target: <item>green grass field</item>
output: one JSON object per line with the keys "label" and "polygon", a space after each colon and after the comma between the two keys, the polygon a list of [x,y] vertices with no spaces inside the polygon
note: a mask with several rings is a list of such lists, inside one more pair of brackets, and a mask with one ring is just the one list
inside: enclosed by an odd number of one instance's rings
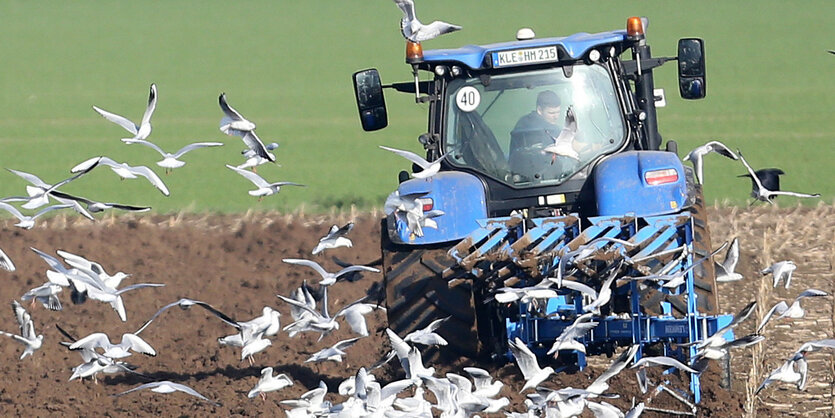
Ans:
{"label": "green grass field", "polygon": [[[388,92],[389,128],[368,134],[359,127],[350,74],[362,68],[379,67],[384,82],[409,81],[410,69],[404,62],[404,42],[399,33],[400,10],[389,0],[366,1],[246,2],[197,1],[105,2],[82,0],[35,2],[9,1],[0,3],[0,48],[4,65],[0,77],[0,166],[35,173],[49,183],[66,178],[69,168],[94,155],[155,167],[156,152],[138,145],[128,146],[118,141],[128,133],[92,112],[92,104],[139,121],[152,82],[158,85],[159,99],[150,139],[171,152],[192,141],[223,141],[227,146],[196,151],[183,157],[187,165],[164,177],[172,196],[164,197],[143,180],[120,181],[114,173],[100,169],[62,189],[99,200],[153,206],[156,211],[238,212],[250,209],[319,212],[356,205],[360,208],[378,207],[395,186],[397,172],[408,167],[404,160],[376,147],[381,144],[420,151],[416,138],[426,129],[425,106],[414,104],[413,97]],[[440,19],[463,25],[463,30],[423,44],[427,49],[512,40],[517,29],[528,25],[543,37],[623,28],[628,15],[649,16],[648,38],[655,55],[674,55],[677,38],[697,35],[707,41],[708,99],[687,103],[677,96],[674,64],[657,69],[656,86],[666,89],[668,106],[660,110],[661,134],[679,142],[680,154],[701,143],[717,138],[743,151],[754,167],[779,167],[789,173],[781,179],[785,189],[822,193],[824,202],[832,202],[835,123],[835,56],[826,52],[835,48],[835,2],[813,1],[793,5],[783,1],[741,2],[561,2],[455,1],[417,0],[418,16],[425,22]],[[258,172],[268,179],[304,183],[306,188],[289,188],[260,202],[246,194],[251,184],[222,165],[240,162],[241,140],[219,133],[217,95],[226,91],[229,102],[257,125],[263,140],[280,142],[276,155],[281,166],[262,166]],[[707,163],[707,200],[746,204],[749,185],[742,166],[714,155]],[[25,182],[5,170],[0,176],[0,196],[23,195]],[[780,199],[793,206],[796,200]]]}

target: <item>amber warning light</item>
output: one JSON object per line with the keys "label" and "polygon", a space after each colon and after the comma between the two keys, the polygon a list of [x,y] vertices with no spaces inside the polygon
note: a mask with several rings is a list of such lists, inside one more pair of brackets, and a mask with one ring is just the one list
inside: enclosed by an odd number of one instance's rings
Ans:
{"label": "amber warning light", "polygon": [[642,19],[638,17],[633,16],[628,18],[626,28],[628,36],[633,37],[640,36],[644,35],[644,29]]}
{"label": "amber warning light", "polygon": [[419,43],[408,41],[406,43],[406,61],[410,63],[422,60],[423,58],[423,54],[422,45]]}

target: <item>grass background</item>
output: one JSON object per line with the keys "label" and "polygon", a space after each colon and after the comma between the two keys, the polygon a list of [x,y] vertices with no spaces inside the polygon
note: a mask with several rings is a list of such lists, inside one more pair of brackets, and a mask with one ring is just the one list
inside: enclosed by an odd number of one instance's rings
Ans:
{"label": "grass background", "polygon": [[[0,79],[0,167],[32,172],[51,184],[68,176],[70,167],[96,154],[152,167],[162,175],[154,150],[118,141],[127,133],[90,110],[92,104],[139,121],[144,110],[150,83],[156,83],[160,94],[150,139],[171,152],[192,141],[223,141],[227,146],[194,151],[183,158],[188,164],[163,178],[172,192],[166,198],[143,180],[120,181],[114,173],[100,169],[62,189],[98,200],[152,206],[156,211],[239,212],[250,209],[319,212],[355,205],[362,209],[381,206],[386,195],[395,188],[397,171],[408,168],[405,160],[377,148],[380,144],[420,151],[416,137],[426,130],[426,105],[416,105],[411,96],[386,92],[391,124],[382,131],[367,134],[359,128],[350,75],[361,68],[378,67],[385,83],[410,80],[410,69],[404,62],[404,42],[399,33],[400,10],[389,0],[250,1],[182,0],[136,2],[79,0],[70,2],[0,2],[0,53],[4,59]],[[656,87],[666,88],[668,106],[659,111],[661,135],[679,142],[680,154],[708,140],[720,139],[733,148],[740,148],[754,167],[780,167],[788,174],[781,179],[784,189],[821,193],[825,202],[832,202],[835,188],[832,180],[835,127],[835,56],[826,52],[835,48],[835,1],[811,1],[795,4],[771,0],[756,2],[583,2],[468,0],[457,1],[417,0],[418,16],[425,22],[440,19],[462,25],[464,30],[424,43],[426,49],[512,40],[518,27],[532,27],[540,37],[623,28],[628,15],[649,16],[648,40],[655,56],[674,55],[677,38],[695,36],[706,39],[708,96],[705,100],[684,102],[678,96],[674,63],[656,70]],[[246,194],[250,183],[222,165],[240,162],[241,140],[221,134],[217,128],[221,115],[216,96],[225,91],[230,104],[256,123],[261,138],[281,144],[275,155],[282,166],[262,166],[259,171],[266,179],[302,182],[306,188],[289,188],[260,202]],[[707,162],[706,200],[745,205],[750,186],[741,165],[712,155]],[[0,171],[0,196],[24,194],[24,180]],[[795,205],[796,200],[782,198],[783,204]]]}

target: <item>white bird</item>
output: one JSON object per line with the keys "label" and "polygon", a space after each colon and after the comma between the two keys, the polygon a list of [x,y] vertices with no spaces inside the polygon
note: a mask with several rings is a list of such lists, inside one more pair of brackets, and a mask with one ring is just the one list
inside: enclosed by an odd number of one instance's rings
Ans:
{"label": "white bird", "polygon": [[751,178],[753,187],[752,189],[751,196],[755,199],[752,203],[759,200],[773,204],[773,198],[780,195],[785,195],[804,198],[811,198],[820,197],[820,194],[808,194],[777,190],[771,190],[764,187],[762,182],[757,174],[746,161],[740,151],[737,149],[737,154],[749,173],[747,176]]}
{"label": "white bird", "polygon": [[124,372],[130,372],[136,374],[143,375],[133,370],[136,366],[131,365],[125,362],[112,359],[102,355],[97,355],[77,366],[72,368],[73,372],[68,381],[90,377],[96,383],[98,373],[108,374],[112,374]]}
{"label": "white bird", "polygon": [[88,297],[101,302],[109,303],[119,316],[122,321],[127,322],[126,313],[122,296],[123,293],[137,289],[149,287],[161,287],[165,286],[164,284],[150,283],[142,283],[130,285],[119,289],[107,285],[96,277],[81,275],[76,278],[76,282],[82,282]]}
{"label": "white bird", "polygon": [[243,344],[241,351],[241,361],[248,359],[251,367],[254,362],[254,355],[262,351],[271,346],[272,342],[268,339],[263,338],[264,333],[260,332],[242,340]]}
{"label": "white bird", "polygon": [[564,125],[558,136],[555,137],[546,131],[551,138],[553,139],[554,143],[547,146],[542,149],[543,153],[552,153],[552,157],[551,164],[553,164],[557,156],[569,157],[575,160],[579,161],[579,155],[573,147],[573,143],[577,133],[577,125],[576,118],[573,107],[569,106],[567,110]]}
{"label": "white bird", "polygon": [[122,140],[129,144],[142,144],[155,150],[164,158],[156,163],[157,165],[164,168],[167,174],[168,173],[176,168],[182,167],[186,163],[178,159],[190,151],[201,148],[223,146],[224,144],[220,142],[198,142],[189,144],[183,147],[174,153],[170,153],[163,150],[157,145],[149,141],[142,139],[129,139],[127,140]]}
{"label": "white bird", "polygon": [[[57,254],[64,258],[65,262],[79,271],[84,273],[92,277],[97,277],[105,286],[112,288],[116,288],[120,286],[122,280],[130,276],[129,274],[119,271],[111,275],[106,271],[102,265],[97,262],[89,260],[81,256],[62,250],[56,250]],[[44,257],[45,254],[40,256]]]}
{"label": "white bird", "polygon": [[[779,381],[787,383],[795,383],[801,391],[806,382],[807,364],[805,358],[805,353],[795,353],[793,356],[784,362],[770,373],[768,377],[764,380],[755,392],[755,396],[759,394],[763,389],[772,383]],[[797,364],[799,370],[794,370]]]}
{"label": "white bird", "polygon": [[724,242],[722,246],[707,256],[694,261],[693,263],[683,270],[676,270],[681,267],[681,261],[689,255],[690,250],[683,251],[680,257],[667,265],[673,271],[671,272],[665,268],[658,274],[654,274],[638,277],[632,277],[626,276],[620,280],[648,280],[662,283],[661,287],[669,289],[674,289],[685,284],[688,274],[702,263],[710,259],[728,246],[728,242]]}
{"label": "white bird", "polygon": [[577,317],[573,323],[564,329],[560,335],[556,338],[552,346],[546,354],[555,354],[554,358],[559,355],[558,350],[576,350],[585,353],[585,345],[576,339],[583,337],[591,329],[597,326],[600,323],[592,321],[593,313],[589,312]]}
{"label": "white bird", "polygon": [[24,215],[15,207],[4,202],[0,202],[0,209],[4,209],[17,218],[19,222],[14,225],[26,229],[30,229],[34,227],[36,219],[46,213],[55,210],[67,208],[71,207],[73,205],[63,204],[48,206],[40,210],[33,215]]}
{"label": "white bird", "polygon": [[31,183],[25,187],[29,198],[18,198],[16,197],[3,199],[4,201],[23,200],[27,202],[20,206],[25,209],[34,209],[48,204],[50,193],[56,190],[60,187],[84,175],[96,167],[99,162],[98,158],[88,159],[88,164],[84,169],[78,170],[76,174],[53,185],[45,182],[35,175],[30,173],[9,169],[9,171]]}
{"label": "white bird", "polygon": [[452,317],[448,316],[446,317],[437,319],[431,322],[430,324],[423,328],[412,331],[403,338],[404,341],[428,346],[433,345],[447,345],[448,343],[444,338],[435,332],[437,330],[448,320]]}
{"label": "white bird", "polygon": [[176,391],[180,391],[220,407],[220,403],[211,400],[207,398],[188,386],[168,381],[159,381],[157,382],[152,382],[140,385],[136,387],[120,393],[113,395],[118,397],[132,392],[144,389],[149,389],[154,392],[159,393],[171,393]]}
{"label": "white bird", "polygon": [[422,24],[418,19],[415,12],[414,0],[394,0],[395,4],[400,8],[403,13],[401,21],[401,32],[404,37],[411,42],[418,43],[435,38],[443,34],[453,32],[461,29],[461,26],[455,25],[441,21],[434,21],[426,25]]}
{"label": "white bird", "polygon": [[738,312],[732,319],[730,323],[718,330],[710,336],[702,340],[699,340],[688,343],[679,344],[679,346],[686,347],[695,345],[700,351],[712,348],[719,348],[727,346],[728,342],[725,340],[724,335],[749,317],[756,307],[757,301],[751,302]]}
{"label": "white bird", "polygon": [[67,204],[71,201],[77,202],[86,206],[86,210],[92,213],[98,213],[110,209],[118,209],[131,212],[144,212],[149,211],[152,207],[144,206],[136,206],[117,203],[109,203],[96,201],[88,198],[71,195],[57,190],[50,192],[50,195],[60,202]]}
{"label": "white bird", "polygon": [[735,272],[739,259],[739,246],[738,239],[734,237],[722,263],[714,262],[717,282],[724,282],[737,281],[743,279],[742,275]]}
{"label": "white bird", "polygon": [[[290,399],[280,401],[280,404],[292,408],[291,411],[286,411],[288,416],[302,416],[306,417],[323,415],[327,413],[331,406],[331,402],[323,399],[328,392],[327,384],[320,380],[318,387],[307,392],[301,395],[300,399]],[[291,415],[293,410],[301,410],[295,413],[300,415]]]}
{"label": "white bird", "polygon": [[608,380],[620,373],[634,357],[641,345],[631,345],[630,348],[622,352],[606,371],[596,378],[586,389],[589,392],[600,395],[607,391],[609,388]]}
{"label": "white bird", "polygon": [[598,402],[591,401],[587,401],[587,407],[594,414],[595,418],[623,418],[624,416],[623,412],[616,407],[604,401]]}
{"label": "white bird", "polygon": [[508,340],[509,347],[526,382],[520,393],[530,388],[534,388],[552,374],[554,373],[554,369],[549,366],[542,368],[538,364],[536,356],[530,350],[517,336],[514,341]]}
{"label": "white bird", "polygon": [[219,129],[225,134],[239,136],[243,137],[248,132],[254,131],[256,127],[255,123],[249,121],[227,103],[225,93],[222,93],[219,97],[219,104],[224,114],[223,118],[221,119]]}
{"label": "white bird", "polygon": [[777,287],[781,280],[784,280],[784,285],[787,290],[789,288],[792,278],[792,273],[796,270],[797,266],[793,261],[788,260],[777,262],[766,268],[761,271],[762,275],[773,274],[773,287]]}
{"label": "white bird", "polygon": [[237,321],[236,321],[227,315],[219,311],[209,304],[201,301],[185,298],[179,300],[168,304],[159,309],[156,313],[137,330],[134,334],[138,334],[148,326],[163,312],[174,306],[178,306],[184,310],[188,309],[192,306],[196,305],[205,309],[226,323],[236,328],[240,327]]}
{"label": "white bird", "polygon": [[346,234],[351,231],[354,225],[354,222],[349,222],[340,228],[338,225],[332,225],[328,233],[323,237],[319,241],[312,251],[313,256],[314,255],[318,254],[327,249],[331,249],[341,247],[345,247],[352,248],[352,241],[346,237]]}
{"label": "white bird", "polygon": [[774,314],[780,315],[776,319],[788,318],[795,319],[803,318],[805,315],[805,311],[801,305],[801,299],[808,297],[813,297],[828,296],[828,293],[817,289],[807,289],[799,294],[790,306],[785,301],[781,301],[773,306],[760,322],[756,332],[759,333],[766,325]]}
{"label": "white bird", "polygon": [[430,177],[439,172],[442,162],[449,152],[442,155],[438,158],[431,162],[410,151],[402,150],[388,147],[380,145],[379,147],[392,152],[408,160],[422,168],[423,169],[419,172],[411,174],[414,178],[425,179]]}
{"label": "white bird", "polygon": [[311,260],[287,258],[282,260],[283,261],[290,264],[301,265],[309,267],[315,270],[323,279],[318,283],[323,286],[329,286],[334,284],[342,276],[348,273],[359,271],[365,271],[377,273],[381,271],[376,268],[363,265],[353,265],[344,268],[335,273],[328,272],[318,263]]}
{"label": "white bird", "polygon": [[152,129],[150,120],[155,110],[157,101],[157,89],[155,84],[151,84],[148,103],[142,119],[139,125],[138,125],[124,117],[104,110],[93,105],[93,109],[103,117],[108,120],[119,125],[132,134],[133,138],[123,138],[122,141],[142,139],[146,139],[150,134]]}
{"label": "white bird", "polygon": [[32,299],[32,303],[39,302],[46,308],[53,311],[58,311],[62,310],[62,306],[57,294],[63,290],[63,287],[54,283],[48,282],[44,284],[28,291],[21,296],[21,300],[27,301]]}
{"label": "white bird", "polygon": [[248,398],[253,398],[260,395],[266,401],[266,393],[280,390],[285,387],[292,386],[294,383],[288,376],[282,373],[274,376],[272,367],[267,367],[262,369],[260,378],[254,387],[248,393]]}
{"label": "white bird", "polygon": [[5,252],[3,252],[1,248],[0,251],[0,268],[1,268],[10,272],[12,272],[16,270],[15,266],[12,261]]}
{"label": "white bird", "polygon": [[11,304],[17,322],[19,326],[19,335],[6,332],[0,330],[0,335],[5,335],[19,342],[25,346],[24,351],[19,358],[22,359],[32,354],[42,346],[43,338],[42,334],[36,334],[34,328],[34,324],[29,313],[14,299]]}
{"label": "white bird", "polygon": [[600,307],[604,306],[609,303],[612,293],[612,285],[623,264],[622,260],[617,267],[613,268],[611,273],[603,283],[597,297],[592,300],[589,304],[583,306],[583,312],[592,312],[596,314],[600,314]]}
{"label": "white bird", "polygon": [[330,347],[325,348],[315,353],[305,361],[305,363],[312,362],[334,361],[338,362],[342,362],[342,356],[346,355],[345,350],[353,345],[361,337],[357,337],[349,339],[342,340]]}
{"label": "white bird", "polygon": [[494,380],[486,370],[475,367],[464,367],[463,370],[471,376],[474,384],[473,395],[480,397],[493,398],[498,395],[504,385],[504,383],[499,380]]}
{"label": "white bird", "polygon": [[669,368],[675,368],[690,373],[698,374],[698,371],[688,366],[673,358],[664,356],[659,356],[655,357],[644,357],[634,363],[630,368],[633,369],[638,369],[637,375],[639,386],[644,393],[647,387],[646,368],[654,366],[663,366]]}
{"label": "white bird", "polygon": [[387,309],[377,304],[365,303],[355,303],[357,304],[352,304],[338,312],[335,317],[343,316],[353,332],[361,336],[368,336],[369,332],[367,326],[364,315],[370,313],[375,309],[385,310]]}
{"label": "white bird", "polygon": [[248,191],[248,195],[259,197],[259,201],[265,196],[267,196],[279,193],[281,187],[287,185],[304,187],[304,185],[291,182],[274,182],[272,183],[268,182],[256,173],[251,171],[238,168],[227,164],[226,167],[236,172],[257,186],[257,189]]}
{"label": "white bird", "polygon": [[118,344],[113,344],[106,334],[98,332],[91,334],[72,343],[68,348],[72,350],[83,349],[94,350],[101,347],[104,356],[115,359],[127,357],[131,355],[131,351],[141,353],[150,356],[156,356],[156,352],[150,344],[134,333],[126,333],[122,335],[121,340]]}
{"label": "white bird", "polygon": [[255,171],[257,166],[269,162],[276,163],[276,156],[270,151],[278,147],[278,143],[272,143],[266,146],[254,131],[248,131],[240,134],[242,141],[249,148],[242,153],[247,160],[242,164],[236,167],[243,169],[248,168],[252,168],[252,171]]}
{"label": "white bird", "polygon": [[733,160],[737,160],[740,158],[722,143],[718,141],[711,141],[703,145],[697,147],[690,151],[682,160],[685,161],[690,161],[694,166],[696,178],[699,184],[703,184],[703,157],[712,152],[719,154]]}
{"label": "white bird", "polygon": [[126,163],[119,163],[107,157],[102,156],[89,159],[77,165],[70,170],[73,173],[90,169],[90,164],[93,163],[109,166],[113,171],[123,179],[133,179],[139,176],[146,178],[153,186],[166,196],[170,195],[168,188],[155,172],[146,166],[131,166]]}
{"label": "white bird", "polygon": [[[424,192],[412,193],[400,195],[400,191],[396,190],[388,195],[384,205],[384,210],[387,215],[394,214],[395,217],[405,224],[408,231],[416,236],[423,236],[423,228],[426,224],[425,220],[427,216],[423,208],[423,203],[420,199],[428,193]],[[437,225],[433,219],[429,226],[437,228]],[[430,216],[442,215],[443,213],[434,212]]]}

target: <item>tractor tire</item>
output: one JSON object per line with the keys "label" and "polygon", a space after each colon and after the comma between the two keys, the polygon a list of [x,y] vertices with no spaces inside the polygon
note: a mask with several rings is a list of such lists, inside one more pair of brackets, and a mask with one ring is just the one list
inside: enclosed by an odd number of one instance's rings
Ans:
{"label": "tractor tire", "polygon": [[[381,238],[382,260],[388,322],[388,327],[402,337],[413,331],[424,328],[437,319],[451,317],[436,331],[448,341],[448,348],[465,357],[476,358],[484,354],[484,350],[478,336],[477,317],[471,283],[465,283],[449,289],[447,280],[442,277],[443,270],[456,265],[455,260],[447,254],[452,245],[419,246],[401,245],[391,242],[387,232],[386,219],[383,218],[381,228]],[[428,353],[431,358],[438,353]]]}

